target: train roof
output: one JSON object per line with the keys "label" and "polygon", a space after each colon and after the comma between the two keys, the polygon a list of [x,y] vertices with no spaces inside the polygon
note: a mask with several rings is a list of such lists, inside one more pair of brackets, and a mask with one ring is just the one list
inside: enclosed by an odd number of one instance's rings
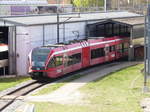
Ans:
{"label": "train roof", "polygon": [[42,47],[62,47],[66,45],[64,44],[51,44],[47,45]]}
{"label": "train roof", "polygon": [[[55,44],[49,44],[41,47],[46,48],[52,49],[60,47],[64,47],[64,46],[76,44],[84,42],[88,42],[88,40],[95,40],[96,43],[96,40],[101,40],[106,39],[106,40],[109,38],[101,37],[89,37],[86,39],[77,40],[75,39],[76,40],[71,40],[67,42]],[[116,37],[118,36],[113,36]],[[110,37],[109,39],[111,39]]]}
{"label": "train roof", "polygon": [[102,39],[106,37],[104,37],[89,37],[86,39]]}
{"label": "train roof", "polygon": [[[81,47],[83,42],[85,44],[85,41],[87,43],[93,41],[91,42],[97,42],[99,39],[99,41],[106,40],[111,40],[112,38],[96,37],[89,37],[86,39],[76,40],[72,40],[67,42],[56,44],[49,44],[41,47],[51,49],[53,49],[61,47],[65,47],[66,50],[67,46],[71,47],[70,46],[70,45],[81,44]],[[117,38],[119,36],[113,36]],[[86,46],[87,45],[89,44],[86,44]],[[113,39],[114,39],[114,38],[113,37]]]}

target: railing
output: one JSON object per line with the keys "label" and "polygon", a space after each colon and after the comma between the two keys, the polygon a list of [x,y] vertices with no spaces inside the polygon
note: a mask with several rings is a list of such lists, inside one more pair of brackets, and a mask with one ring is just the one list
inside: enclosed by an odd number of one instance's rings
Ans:
{"label": "railing", "polygon": [[104,7],[80,7],[64,6],[58,6],[60,7],[54,6],[20,6],[22,5],[16,6],[0,5],[0,14],[1,16],[18,15],[30,15],[34,14],[32,15],[37,14],[52,14],[57,13],[57,11],[60,13],[68,13],[83,12],[91,12],[104,11]]}
{"label": "railing", "polygon": [[[49,6],[50,5],[46,6],[24,6],[18,5],[20,6],[13,5],[15,6],[4,5],[0,5],[0,16],[4,16],[19,15],[31,15],[40,14],[38,15],[43,14],[53,14],[57,13],[57,11],[60,13],[73,13],[77,12],[81,13],[86,12],[105,12],[104,7],[73,7],[72,5],[68,5],[62,6],[64,5],[56,6],[55,5]],[[135,5],[134,7],[130,5],[124,6],[123,5],[116,8],[108,7],[107,6],[107,11],[119,11],[123,10],[124,11],[128,11],[140,14],[145,14],[146,12],[146,7],[148,6],[144,5]]]}

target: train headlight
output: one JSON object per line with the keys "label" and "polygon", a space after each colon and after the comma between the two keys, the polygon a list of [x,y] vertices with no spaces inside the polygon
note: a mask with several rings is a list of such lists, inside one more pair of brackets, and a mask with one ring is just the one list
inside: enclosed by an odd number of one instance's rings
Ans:
{"label": "train headlight", "polygon": [[37,70],[39,70],[41,69],[37,67]]}
{"label": "train headlight", "polygon": [[32,66],[35,66],[35,62],[32,62]]}

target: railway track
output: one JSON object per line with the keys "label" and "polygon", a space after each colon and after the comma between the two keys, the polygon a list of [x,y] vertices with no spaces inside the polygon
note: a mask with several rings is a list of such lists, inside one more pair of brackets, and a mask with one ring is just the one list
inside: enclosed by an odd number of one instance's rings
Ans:
{"label": "railway track", "polygon": [[8,93],[7,94],[0,97],[0,112],[2,112],[4,110],[13,103],[17,100],[23,100],[24,96],[38,88],[39,88],[47,84],[48,83],[40,83],[36,81],[34,81],[26,85],[15,90]]}
{"label": "railway track", "polygon": [[99,70],[100,69],[101,69],[114,66],[120,64],[120,62],[118,63],[119,62],[115,62],[113,63],[109,63],[102,65],[98,66],[100,65],[98,65],[88,68],[77,71],[64,76],[56,79],[54,80],[48,81],[44,83],[40,83],[37,81],[32,81],[32,82],[25,85],[24,86],[17,89],[6,94],[7,95],[0,96],[0,112],[2,112],[13,103],[16,101],[21,100],[19,101],[23,101],[25,96],[37,89],[48,84],[50,84],[54,82],[62,82],[67,78],[71,78],[71,77],[76,75],[77,74],[79,75],[80,73],[81,76],[87,74],[92,73]]}
{"label": "railway track", "polygon": [[[64,76],[56,79],[52,81],[48,81],[45,83],[40,83],[37,81],[31,81],[30,83],[26,84],[25,85],[14,90],[10,92],[5,94],[6,95],[0,96],[0,112],[2,112],[4,110],[16,101],[19,100],[23,101],[24,97],[28,94],[41,87],[49,83],[51,83],[57,81],[57,82],[65,80],[65,78],[68,78],[76,74],[85,74],[91,72],[92,72],[99,69],[99,66],[98,66],[93,67],[95,66],[88,68],[77,71]],[[112,64],[104,65],[104,67],[107,66],[112,66],[117,64],[115,63],[113,64],[112,62]]]}
{"label": "railway track", "polygon": [[0,112],[4,112],[3,111],[5,112],[6,108],[8,107],[16,101],[21,100],[19,101],[23,101],[25,96],[37,89],[48,84],[55,82],[63,81],[65,78],[69,77],[69,75],[62,77],[51,80],[46,79],[44,83],[44,81],[40,82],[38,81],[34,81],[34,80],[29,83],[22,86],[12,91],[0,96]]}

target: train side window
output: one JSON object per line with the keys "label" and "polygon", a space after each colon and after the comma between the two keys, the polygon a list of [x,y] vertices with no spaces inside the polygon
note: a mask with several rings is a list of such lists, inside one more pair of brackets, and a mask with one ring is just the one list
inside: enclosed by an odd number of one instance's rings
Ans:
{"label": "train side window", "polygon": [[112,46],[112,51],[115,51],[115,45]]}
{"label": "train side window", "polygon": [[124,43],[124,52],[127,52],[128,50],[129,45],[126,41],[126,43]]}
{"label": "train side window", "polygon": [[111,52],[115,51],[115,45],[111,46],[110,45],[109,51]]}
{"label": "train side window", "polygon": [[122,44],[118,44],[117,47],[118,50],[122,49]]}
{"label": "train side window", "polygon": [[81,53],[76,53],[78,54],[74,54],[68,57],[68,65],[67,63],[68,66],[82,62],[81,61]]}
{"label": "train side window", "polygon": [[100,58],[98,57],[103,57],[105,55],[104,48],[100,48],[92,50],[91,51],[91,59]]}
{"label": "train side window", "polygon": [[119,44],[121,50],[122,48],[123,50],[123,48],[122,44]]}
{"label": "train side window", "polygon": [[68,66],[68,56],[66,54],[64,57],[64,65],[65,67]]}
{"label": "train side window", "polygon": [[109,52],[112,52],[112,46],[109,47]]}
{"label": "train side window", "polygon": [[72,55],[73,60],[73,64],[76,64],[81,62],[81,53],[76,54]]}
{"label": "train side window", "polygon": [[124,43],[122,43],[122,52],[124,52]]}
{"label": "train side window", "polygon": [[69,66],[73,64],[73,60],[72,55],[70,56],[68,56],[68,61],[67,66]]}
{"label": "train side window", "polygon": [[116,44],[116,49],[119,50],[120,48],[119,43],[117,46]]}
{"label": "train side window", "polygon": [[122,44],[118,44],[117,47],[117,51],[121,53],[123,52],[123,45]]}
{"label": "train side window", "polygon": [[54,57],[49,61],[48,68],[54,68],[56,65],[55,66],[56,58]]}
{"label": "train side window", "polygon": [[63,57],[61,56],[56,56],[58,57],[53,57],[50,61],[48,65],[48,68],[53,68],[59,66],[63,64]]}
{"label": "train side window", "polygon": [[128,49],[129,45],[127,42],[125,43],[124,44],[124,48],[127,49]]}
{"label": "train side window", "polygon": [[63,63],[63,57],[61,56],[57,56],[55,60],[56,62],[55,61],[56,67],[62,65]]}

